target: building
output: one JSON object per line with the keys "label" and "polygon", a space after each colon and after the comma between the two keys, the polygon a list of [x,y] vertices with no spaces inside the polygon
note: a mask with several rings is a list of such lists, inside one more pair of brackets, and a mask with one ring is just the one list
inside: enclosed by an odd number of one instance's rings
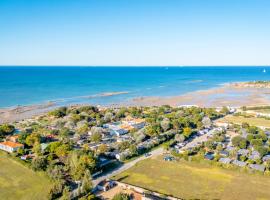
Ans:
{"label": "building", "polygon": [[22,144],[10,141],[4,141],[6,142],[1,142],[0,145],[0,149],[6,151],[10,153],[15,152],[19,149],[24,147],[24,145]]}
{"label": "building", "polygon": [[108,128],[110,134],[112,135],[116,135],[118,136],[123,135],[127,133],[128,133],[129,129],[128,131],[127,126],[126,129],[121,128],[122,124],[120,123],[109,123],[111,124],[106,124],[105,123],[104,128]]}
{"label": "building", "polygon": [[237,166],[242,167],[246,166],[247,164],[247,163],[242,161],[236,160],[235,159],[232,163]]}
{"label": "building", "polygon": [[260,153],[257,151],[252,151],[251,155],[249,157],[250,160],[257,160],[261,158]]}
{"label": "building", "polygon": [[7,136],[7,140],[8,140],[15,143],[18,142],[19,135],[13,135],[8,137]]}
{"label": "building", "polygon": [[140,129],[144,127],[145,125],[145,120],[143,119],[139,119],[128,116],[129,117],[127,117],[124,119],[122,121],[123,124],[128,125],[135,129]]}
{"label": "building", "polygon": [[266,161],[270,160],[270,155],[267,155],[262,158],[263,162],[268,162]]}
{"label": "building", "polygon": [[265,171],[265,166],[264,165],[254,164],[250,164],[249,166],[251,169],[263,172]]}
{"label": "building", "polygon": [[229,164],[233,161],[229,158],[221,158],[220,157],[219,162],[225,164]]}
{"label": "building", "polygon": [[212,153],[206,153],[204,157],[205,159],[209,160],[213,160],[214,158],[214,154]]}
{"label": "building", "polygon": [[229,152],[225,150],[222,151],[221,150],[219,154],[222,156],[227,157],[229,156]]}
{"label": "building", "polygon": [[237,153],[239,155],[243,156],[247,156],[249,154],[249,150],[247,149],[239,149]]}

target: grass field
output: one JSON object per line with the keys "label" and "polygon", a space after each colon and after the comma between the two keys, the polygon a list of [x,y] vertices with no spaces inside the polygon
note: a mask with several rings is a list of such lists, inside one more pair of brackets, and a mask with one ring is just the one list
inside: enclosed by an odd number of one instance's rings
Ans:
{"label": "grass field", "polygon": [[238,124],[243,124],[241,123],[246,122],[250,125],[257,126],[261,126],[270,128],[270,120],[264,119],[265,118],[251,117],[247,118],[242,116],[235,116],[229,115],[223,118],[218,120],[218,121],[225,122],[233,123]]}
{"label": "grass field", "polygon": [[224,169],[218,167],[205,165],[193,162],[169,162],[164,161],[160,158],[156,158],[154,159],[148,159],[140,162],[135,166],[124,172],[114,177],[114,179],[123,182],[168,195],[171,195],[179,198],[190,199],[209,199],[252,200],[259,199],[257,200],[270,199],[270,192],[269,188],[270,184],[270,177],[256,174],[247,174],[247,173]]}
{"label": "grass field", "polygon": [[4,152],[0,151],[0,199],[11,200],[42,200],[47,198],[48,191],[50,187],[50,183],[48,179],[42,174],[36,173],[9,157]]}

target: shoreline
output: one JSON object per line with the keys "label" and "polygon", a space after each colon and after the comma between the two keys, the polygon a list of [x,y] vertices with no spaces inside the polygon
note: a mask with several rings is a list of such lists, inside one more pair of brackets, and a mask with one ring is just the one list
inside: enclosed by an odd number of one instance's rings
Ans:
{"label": "shoreline", "polygon": [[[104,107],[141,106],[154,106],[169,105],[175,107],[186,105],[194,105],[202,107],[216,107],[229,106],[233,107],[250,106],[262,106],[270,104],[270,88],[254,87],[250,87],[250,83],[244,82],[233,82],[231,83],[225,83],[217,87],[212,88],[204,90],[199,90],[179,95],[167,97],[157,96],[152,96],[148,97],[140,96],[134,98],[126,101],[117,103],[113,103],[106,105],[97,105]],[[61,104],[57,101],[48,101],[47,103],[41,104],[25,105],[19,106],[15,106],[4,108],[0,108],[0,124],[5,123],[10,123],[40,115],[49,111],[55,108],[63,106],[67,106],[90,105],[85,103]],[[97,95],[108,96],[127,94],[129,92],[105,92]]]}

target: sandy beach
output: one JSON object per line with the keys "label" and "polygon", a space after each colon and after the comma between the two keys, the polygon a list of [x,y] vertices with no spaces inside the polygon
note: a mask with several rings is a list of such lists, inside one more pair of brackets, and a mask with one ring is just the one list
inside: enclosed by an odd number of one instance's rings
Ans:
{"label": "sandy beach", "polygon": [[[253,87],[249,84],[239,83],[233,83],[231,84],[226,84],[219,87],[206,90],[200,90],[193,92],[187,93],[183,95],[168,97],[138,97],[131,100],[127,102],[122,102],[118,104],[112,104],[111,106],[115,107],[128,106],[155,106],[168,105],[176,107],[176,106],[189,105],[196,105],[202,107],[216,107],[229,106],[236,107],[247,106],[270,105],[270,88],[266,87]],[[0,109],[0,123],[10,123],[16,121],[33,117],[44,113],[49,111],[58,106],[58,105],[52,102],[48,102],[50,103],[36,105],[24,106],[20,106]],[[116,95],[107,93],[103,95]]]}
{"label": "sandy beach", "polygon": [[34,116],[40,115],[40,114],[48,112],[48,111],[53,109],[56,105],[54,103],[48,102],[50,103],[36,105],[24,106],[19,106],[7,108],[4,108],[0,109],[0,124],[3,123],[9,123],[25,119],[30,118]]}
{"label": "sandy beach", "polygon": [[196,105],[202,107],[215,107],[230,106],[234,107],[262,105],[268,105],[270,102],[270,88],[256,87],[247,86],[243,84],[243,85],[232,83],[234,84],[227,84],[220,87],[214,88],[207,90],[200,90],[193,92],[187,93],[183,95],[168,97],[141,97],[135,98],[130,102],[130,105],[149,106],[157,105],[155,106],[166,105],[176,106],[187,105]]}

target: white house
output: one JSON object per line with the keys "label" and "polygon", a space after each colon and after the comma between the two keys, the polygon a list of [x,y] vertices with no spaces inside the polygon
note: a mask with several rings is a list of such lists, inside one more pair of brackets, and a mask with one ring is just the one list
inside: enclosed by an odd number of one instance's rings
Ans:
{"label": "white house", "polygon": [[0,145],[0,149],[11,153],[14,152],[15,152],[19,149],[24,147],[23,144],[18,143],[10,141],[4,141],[6,142],[1,142]]}

